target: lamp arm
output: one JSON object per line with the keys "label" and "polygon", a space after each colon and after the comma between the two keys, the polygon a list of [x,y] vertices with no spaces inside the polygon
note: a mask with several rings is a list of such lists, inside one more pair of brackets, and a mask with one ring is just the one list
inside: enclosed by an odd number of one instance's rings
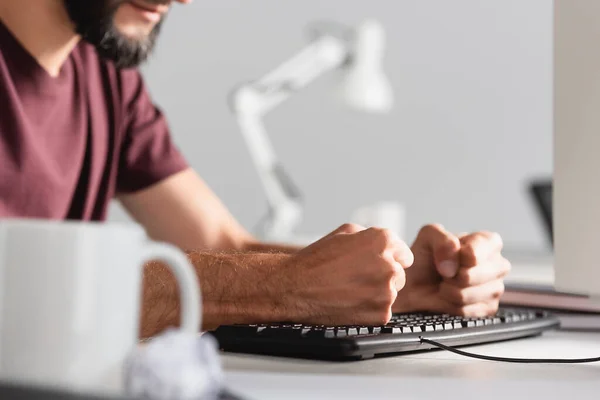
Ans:
{"label": "lamp arm", "polygon": [[323,36],[318,38],[282,65],[258,80],[241,86],[232,94],[231,103],[232,108],[265,192],[269,208],[269,214],[259,228],[259,235],[268,240],[279,239],[290,235],[302,216],[301,194],[278,160],[268,136],[262,119],[265,115],[287,99],[296,91],[305,87],[318,78],[330,71],[343,66],[349,56],[348,43],[333,36]]}
{"label": "lamp arm", "polygon": [[324,35],[312,41],[312,42],[293,57],[259,79],[243,85],[234,92],[231,106],[235,114],[246,113],[258,114],[262,116],[269,112],[288,98],[293,93],[305,87],[318,78],[326,73],[342,66],[348,59],[350,54],[349,45],[346,41],[329,35]]}

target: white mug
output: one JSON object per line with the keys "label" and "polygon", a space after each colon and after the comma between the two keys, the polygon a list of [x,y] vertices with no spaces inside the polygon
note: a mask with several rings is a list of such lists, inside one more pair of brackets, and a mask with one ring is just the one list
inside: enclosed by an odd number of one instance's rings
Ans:
{"label": "white mug", "polygon": [[136,226],[72,222],[58,222],[34,220],[2,220],[0,224],[0,380],[12,383],[63,388],[77,391],[115,395],[124,394],[123,370],[125,361],[138,342],[142,275],[144,261],[160,260],[169,265],[177,280],[181,292],[182,316],[181,330],[197,333],[200,328],[200,298],[197,278],[185,255],[173,246],[147,241],[144,231]]}

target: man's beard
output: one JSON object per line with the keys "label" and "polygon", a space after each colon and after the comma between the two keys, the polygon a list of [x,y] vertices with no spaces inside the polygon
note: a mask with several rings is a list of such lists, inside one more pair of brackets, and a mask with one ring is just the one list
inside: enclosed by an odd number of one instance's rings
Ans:
{"label": "man's beard", "polygon": [[[76,32],[86,41],[94,46],[102,58],[113,61],[118,68],[128,68],[135,67],[147,60],[153,50],[162,24],[162,19],[146,37],[135,39],[127,37],[118,30],[114,23],[114,16],[120,5],[128,2],[128,0],[63,0],[67,11],[70,18],[75,25]],[[166,0],[146,0],[147,3],[164,4]]]}

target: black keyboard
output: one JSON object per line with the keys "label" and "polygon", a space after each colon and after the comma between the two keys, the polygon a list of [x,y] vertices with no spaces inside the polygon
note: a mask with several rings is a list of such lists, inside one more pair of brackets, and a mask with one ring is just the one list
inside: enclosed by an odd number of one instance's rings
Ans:
{"label": "black keyboard", "polygon": [[545,311],[526,309],[503,309],[494,316],[486,318],[469,318],[432,314],[395,314],[388,324],[381,326],[336,326],[310,325],[289,323],[221,326],[213,334],[219,342],[221,349],[225,351],[305,358],[336,360],[366,359],[379,356],[434,349],[433,345],[421,342],[421,338],[430,339],[449,346],[462,346],[507,340],[538,335],[546,330],[558,328],[559,322],[557,318]]}

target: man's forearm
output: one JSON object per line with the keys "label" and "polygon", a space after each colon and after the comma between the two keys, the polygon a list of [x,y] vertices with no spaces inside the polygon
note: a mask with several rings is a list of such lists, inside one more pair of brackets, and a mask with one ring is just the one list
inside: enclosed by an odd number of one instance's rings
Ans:
{"label": "man's forearm", "polygon": [[[231,253],[209,252],[190,252],[188,256],[199,278],[203,303],[203,330],[209,330],[223,324],[266,322],[280,320],[291,313],[283,303],[283,289],[286,285],[281,278],[280,270],[290,256],[282,253]],[[170,326],[179,325],[180,310],[179,293],[176,281],[168,267],[159,262],[151,262],[145,266],[142,305],[142,316],[141,333],[142,337],[150,337]]]}
{"label": "man's forearm", "polygon": [[292,254],[302,249],[301,247],[292,245],[265,243],[256,241],[252,241],[244,244],[243,251],[255,252],[264,253],[279,253]]}

